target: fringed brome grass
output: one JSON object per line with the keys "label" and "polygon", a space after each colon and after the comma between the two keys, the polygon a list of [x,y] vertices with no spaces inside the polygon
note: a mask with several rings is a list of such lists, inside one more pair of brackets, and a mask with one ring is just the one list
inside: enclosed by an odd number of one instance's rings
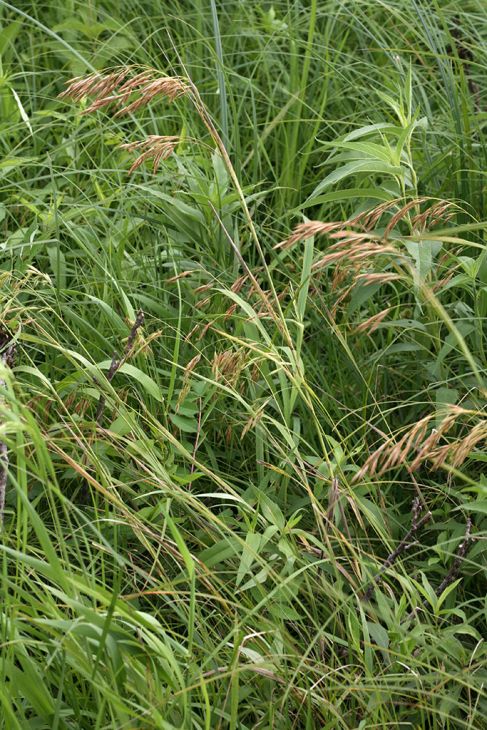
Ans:
{"label": "fringed brome grass", "polygon": [[370,728],[484,729],[487,715],[485,621],[486,482],[485,478],[486,384],[485,117],[486,28],[482,3],[364,2],[148,1],[41,3],[2,4],[0,39],[3,160],[0,165],[1,288],[0,323],[0,513],[3,517],[0,595],[0,725],[6,729],[291,730]]}

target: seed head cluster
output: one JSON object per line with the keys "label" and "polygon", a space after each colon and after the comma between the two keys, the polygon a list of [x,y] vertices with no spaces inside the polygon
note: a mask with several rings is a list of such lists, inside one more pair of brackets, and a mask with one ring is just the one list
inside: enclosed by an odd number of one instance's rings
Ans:
{"label": "seed head cluster", "polygon": [[[171,102],[188,93],[190,87],[181,77],[160,76],[156,70],[149,68],[134,74],[134,67],[123,67],[104,74],[96,72],[84,77],[77,77],[70,80],[65,91],[60,94],[59,98],[79,101],[88,97],[91,101],[90,105],[84,110],[83,114],[88,114],[109,106],[116,108],[114,116],[118,117],[132,113],[145,106],[158,97],[164,97]],[[129,174],[135,171],[148,159],[153,159],[153,171],[157,172],[160,162],[168,158],[173,152],[180,140],[179,136],[169,136],[149,135],[145,140],[122,144],[120,148],[140,153],[129,170]]]}
{"label": "seed head cluster", "polygon": [[133,112],[149,103],[157,96],[164,96],[171,102],[188,92],[189,87],[181,77],[159,76],[155,69],[146,69],[132,76],[132,67],[123,67],[106,74],[96,72],[84,77],[77,77],[69,81],[66,90],[60,94],[58,98],[71,99],[77,102],[86,97],[90,97],[92,102],[83,113],[87,114],[111,105],[117,108],[116,117]]}
{"label": "seed head cluster", "polygon": [[140,153],[129,170],[129,175],[137,169],[148,159],[153,159],[153,172],[156,173],[159,167],[161,161],[166,160],[174,151],[177,145],[182,139],[178,136],[169,136],[149,135],[145,140],[122,144],[120,148],[132,152],[138,152]]}

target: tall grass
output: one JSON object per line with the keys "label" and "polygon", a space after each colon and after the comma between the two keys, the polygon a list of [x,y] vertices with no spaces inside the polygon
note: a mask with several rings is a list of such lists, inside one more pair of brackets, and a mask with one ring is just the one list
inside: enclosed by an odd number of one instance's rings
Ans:
{"label": "tall grass", "polygon": [[[486,715],[485,570],[487,483],[485,478],[487,262],[484,236],[486,27],[482,2],[286,2],[213,1],[0,3],[1,110],[0,223],[2,227],[0,335],[0,457],[7,474],[1,545],[0,632],[0,724],[8,728],[202,728],[327,728],[484,728]],[[180,78],[190,91],[171,102],[161,96],[121,117],[109,106],[84,115],[90,100],[58,99],[70,78],[121,67],[150,68],[160,77]],[[156,173],[152,135],[170,137]],[[152,152],[129,176],[136,152]]]}

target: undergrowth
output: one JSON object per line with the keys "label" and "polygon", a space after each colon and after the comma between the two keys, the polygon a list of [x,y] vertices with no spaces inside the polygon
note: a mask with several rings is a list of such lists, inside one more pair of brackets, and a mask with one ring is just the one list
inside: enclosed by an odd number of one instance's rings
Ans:
{"label": "undergrowth", "polygon": [[486,728],[485,566],[487,491],[485,472],[487,265],[485,230],[486,31],[484,2],[388,2],[203,0],[36,3],[0,3],[1,113],[0,492],[2,572],[0,594],[0,724],[6,728],[246,729]]}

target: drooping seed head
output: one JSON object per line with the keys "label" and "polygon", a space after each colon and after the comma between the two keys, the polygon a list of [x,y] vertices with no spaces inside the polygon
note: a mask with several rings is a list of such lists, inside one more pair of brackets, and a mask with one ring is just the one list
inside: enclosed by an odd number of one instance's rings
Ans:
{"label": "drooping seed head", "polygon": [[134,67],[120,67],[107,74],[96,72],[84,77],[77,77],[70,80],[65,91],[60,94],[58,98],[69,98],[77,102],[88,96],[92,99],[91,103],[83,113],[88,114],[110,105],[118,107],[115,117],[133,112],[149,103],[157,96],[163,96],[172,101],[187,93],[190,87],[181,77],[159,76],[155,69],[146,69],[131,76]]}
{"label": "drooping seed head", "polygon": [[181,140],[180,136],[153,135],[149,135],[145,140],[138,141],[122,144],[119,148],[132,152],[136,151],[140,153],[129,170],[129,175],[136,170],[148,159],[153,159],[153,172],[156,173],[159,167],[160,162],[168,158],[174,151],[177,145]]}

